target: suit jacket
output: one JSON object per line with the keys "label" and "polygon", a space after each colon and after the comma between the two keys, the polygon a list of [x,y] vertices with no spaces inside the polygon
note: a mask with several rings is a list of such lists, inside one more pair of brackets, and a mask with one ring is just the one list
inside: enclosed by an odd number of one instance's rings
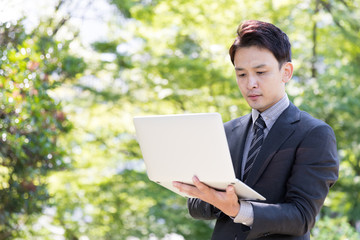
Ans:
{"label": "suit jacket", "polygon": [[[339,162],[337,156],[336,142],[334,133],[330,126],[302,111],[290,103],[289,107],[280,115],[269,132],[265,140],[245,183],[265,197],[267,201],[251,201],[254,212],[254,221],[251,228],[235,222],[230,218],[211,205],[199,199],[193,198],[188,200],[188,208],[191,216],[198,219],[217,219],[212,238],[214,240],[220,240],[235,239],[239,240],[248,239],[310,239],[310,229],[315,225],[315,219],[321,208],[330,188],[334,184],[338,177]],[[232,120],[224,124],[230,151],[236,176],[240,179],[240,172],[244,146],[247,133],[251,124],[251,114]]]}

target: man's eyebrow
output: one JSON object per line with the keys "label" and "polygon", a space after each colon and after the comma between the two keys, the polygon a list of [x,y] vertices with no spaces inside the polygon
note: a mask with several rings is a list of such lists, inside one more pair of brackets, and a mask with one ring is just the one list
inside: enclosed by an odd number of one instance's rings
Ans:
{"label": "man's eyebrow", "polygon": [[[253,67],[252,68],[256,69],[264,67],[266,67],[266,64],[261,64],[257,65]],[[237,71],[241,71],[245,69],[240,67],[239,67],[235,67],[236,72]]]}
{"label": "man's eyebrow", "polygon": [[259,65],[258,65],[252,68],[261,68],[266,66],[266,64],[261,64]]}

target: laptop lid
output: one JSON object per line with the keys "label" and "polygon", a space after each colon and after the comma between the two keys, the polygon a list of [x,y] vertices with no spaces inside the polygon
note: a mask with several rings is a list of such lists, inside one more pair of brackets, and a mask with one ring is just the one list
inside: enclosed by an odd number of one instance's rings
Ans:
{"label": "laptop lid", "polygon": [[[203,182],[216,189],[223,190],[230,184],[236,187],[242,186],[241,190],[237,190],[237,194],[245,198],[260,199],[264,199],[250,188],[236,179],[233,167],[230,153],[221,116],[219,113],[197,113],[193,114],[165,115],[134,117],[134,123],[137,137],[144,159],[149,179],[181,195],[185,196],[172,186],[172,181],[177,181],[192,184],[192,177],[195,175]],[[247,192],[252,192],[252,195],[248,195]]]}

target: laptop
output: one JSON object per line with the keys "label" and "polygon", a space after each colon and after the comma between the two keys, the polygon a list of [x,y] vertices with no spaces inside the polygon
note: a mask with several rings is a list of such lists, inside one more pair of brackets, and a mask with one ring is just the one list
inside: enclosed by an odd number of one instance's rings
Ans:
{"label": "laptop", "polygon": [[225,190],[228,185],[233,185],[238,196],[242,199],[261,200],[265,200],[265,198],[242,182],[236,178],[222,120],[220,113],[195,113],[191,114],[165,115],[133,117],[137,138],[143,157],[149,179],[178,194],[187,197],[191,197],[181,192],[172,185],[173,180],[193,185],[192,179],[195,174],[200,181],[213,188],[219,190]]}

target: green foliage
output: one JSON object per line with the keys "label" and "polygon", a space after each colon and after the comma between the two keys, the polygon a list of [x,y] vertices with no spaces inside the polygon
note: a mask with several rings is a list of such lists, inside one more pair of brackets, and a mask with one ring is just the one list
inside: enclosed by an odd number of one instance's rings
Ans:
{"label": "green foliage", "polygon": [[62,71],[66,73],[65,77],[68,78],[74,78],[79,74],[83,73],[86,68],[86,64],[82,58],[75,57],[70,55],[68,55],[63,58],[61,63],[62,69]]}
{"label": "green foliage", "polygon": [[118,43],[116,42],[96,42],[92,44],[93,48],[98,52],[105,53],[115,53],[117,48]]}
{"label": "green foliage", "polygon": [[[249,112],[246,102],[241,98],[227,51],[234,38],[237,25],[245,19],[257,19],[272,22],[287,32],[292,42],[295,71],[293,79],[287,87],[291,99],[304,110],[330,124],[336,133],[341,161],[340,179],[331,190],[312,235],[315,239],[359,239],[354,227],[360,220],[359,189],[360,164],[359,78],[360,52],[359,43],[359,1],[321,1],[315,0],[299,1],[240,1],[230,0],[210,1],[168,0],[156,1],[108,0],[116,6],[123,18],[120,24],[114,21],[108,24],[113,30],[106,40],[94,43],[86,51],[91,55],[87,60],[79,54],[70,54],[70,41],[60,41],[56,35],[63,21],[56,24],[58,18],[42,22],[34,32],[26,34],[21,23],[3,23],[0,28],[0,62],[1,96],[0,117],[1,123],[0,208],[1,238],[8,229],[23,229],[12,235],[27,239],[133,239],[162,238],[173,232],[187,239],[210,239],[214,222],[193,220],[187,213],[185,199],[148,180],[135,136],[132,117],[136,115],[193,112],[221,112],[224,122]],[[57,99],[63,99],[61,105],[48,96],[50,92]],[[64,156],[71,156],[71,160],[64,160]],[[62,135],[72,129],[71,134]],[[58,1],[60,6],[66,1]]]}
{"label": "green foliage", "polygon": [[144,1],[134,0],[109,0],[109,2],[117,6],[117,7],[122,15],[126,18],[132,18],[133,16],[132,9],[136,7],[139,7],[147,9],[151,9],[153,7],[152,6],[156,5],[159,0]]}
{"label": "green foliage", "polygon": [[337,218],[331,218],[327,216],[326,216],[317,222],[315,227],[312,231],[312,235],[311,237],[318,240],[356,240],[360,238],[360,234],[356,232],[352,226],[350,225],[345,217]]}
{"label": "green foliage", "polygon": [[[116,174],[110,174],[97,182],[82,181],[82,178],[88,178],[84,175],[76,178],[70,174],[67,179],[72,179],[71,189],[77,192],[72,192],[65,188],[63,184],[57,183],[58,187],[54,190],[61,196],[61,200],[55,197],[54,201],[66,201],[69,205],[63,205],[64,208],[59,208],[53,222],[56,223],[56,219],[61,219],[63,226],[67,226],[66,231],[70,238],[77,237],[80,232],[84,235],[90,236],[94,239],[104,238],[109,239],[124,239],[124,236],[132,236],[142,239],[148,239],[149,236],[155,233],[159,238],[170,232],[177,232],[185,237],[198,231],[194,226],[187,223],[191,221],[188,216],[182,214],[185,210],[186,200],[178,197],[172,193],[155,184],[148,181],[146,174],[131,170],[125,170]],[[202,238],[198,239],[209,239],[209,232],[207,231]]]}
{"label": "green foliage", "polygon": [[[318,27],[316,55],[314,56],[317,69],[316,75],[311,78],[309,75],[299,74],[300,80],[295,86],[304,90],[295,98],[295,102],[301,103],[301,107],[315,116],[322,119],[332,126],[336,134],[339,152],[339,158],[341,159],[340,170],[340,179],[332,190],[328,204],[333,211],[337,212],[342,216],[346,216],[351,224],[355,225],[355,223],[360,221],[360,206],[358,202],[360,195],[358,190],[360,185],[360,153],[359,148],[360,144],[360,122],[357,116],[360,115],[359,106],[360,88],[358,87],[360,83],[360,71],[359,67],[360,63],[359,31],[360,27],[359,21],[355,19],[360,13],[358,8],[354,8],[354,4],[359,4],[359,2],[349,3],[345,1],[320,1],[319,10],[313,18]],[[346,17],[340,21],[339,16],[344,14],[347,11]],[[330,17],[332,18],[332,22],[325,22]],[[317,19],[324,19],[322,22]]]}
{"label": "green foliage", "polygon": [[[113,62],[102,62],[94,73],[100,78],[106,74],[101,69],[113,69],[107,72],[114,80],[103,84],[103,90],[99,92],[84,86],[83,90],[90,90],[94,95],[92,106],[84,111],[101,122],[101,127],[79,126],[85,132],[93,132],[100,141],[90,148],[81,143],[81,134],[77,134],[77,143],[83,147],[83,153],[88,149],[97,149],[98,161],[106,156],[108,166],[115,168],[116,164],[136,164],[141,157],[138,147],[133,138],[134,133],[131,120],[132,116],[143,114],[162,114],[188,112],[220,112],[225,121],[248,112],[248,107],[241,97],[236,85],[231,64],[227,55],[227,49],[231,45],[237,25],[242,20],[252,18],[273,22],[288,32],[293,44],[293,57],[296,68],[293,82],[288,86],[290,97],[305,110],[326,121],[334,127],[338,139],[341,156],[343,161],[340,180],[331,191],[326,203],[325,216],[333,216],[334,212],[347,217],[352,225],[358,219],[356,204],[358,181],[350,181],[358,176],[354,171],[356,163],[349,165],[353,158],[345,158],[343,153],[352,151],[345,151],[348,139],[341,124],[350,124],[346,134],[351,135],[350,123],[353,115],[348,113],[349,108],[357,110],[354,99],[350,95],[351,103],[341,102],[337,98],[357,85],[344,87],[341,79],[357,78],[355,72],[344,75],[347,67],[355,71],[356,62],[350,66],[340,63],[344,70],[336,66],[340,64],[334,60],[346,56],[335,54],[332,50],[346,38],[336,26],[326,21],[330,16],[324,7],[316,10],[316,1],[284,1],[280,3],[265,1],[252,2],[242,1],[239,8],[228,6],[237,6],[237,1],[214,1],[154,1],[143,3],[137,1],[119,2],[114,1],[126,18],[133,18],[119,27],[128,35],[112,35],[107,42],[94,43],[93,48],[103,53],[114,53],[117,59]],[[130,167],[125,171],[110,176],[118,180],[112,183],[100,176],[95,179],[105,183],[101,189],[101,193],[118,203],[117,207],[91,194],[87,198],[96,199],[100,215],[105,215],[114,221],[107,221],[107,227],[102,227],[100,218],[93,214],[93,222],[85,224],[97,230],[97,238],[108,236],[115,237],[120,231],[123,238],[132,236],[141,239],[148,239],[150,235],[160,237],[173,232],[181,235],[188,239],[208,239],[211,231],[211,223],[191,220],[187,214],[183,200],[147,180],[143,170]],[[326,65],[326,71],[317,70],[316,80],[312,78],[313,44],[310,40],[313,33],[312,24],[302,24],[305,21],[319,24],[316,54],[318,65]],[[314,230],[313,236],[332,234],[332,228],[322,229],[322,223],[336,220],[324,218],[318,222],[321,229]],[[349,45],[343,51],[351,55],[350,46],[357,50],[356,43],[347,39]],[[77,176],[79,170],[92,169],[91,165],[79,167],[72,175]],[[119,135],[121,144],[113,144],[110,138]],[[100,206],[109,205],[113,206],[113,213],[106,214],[107,210]],[[340,123],[336,111],[343,109],[341,113],[345,119]],[[121,124],[116,126],[105,120],[109,118]],[[98,111],[105,101],[109,104],[104,110]],[[85,236],[95,236],[93,232],[86,231]],[[90,159],[86,154],[81,154],[83,159]],[[348,229],[354,232],[351,225],[345,224]],[[341,188],[345,183],[350,184],[348,188]],[[329,38],[338,40],[329,44]],[[67,205],[75,207],[75,201]],[[84,195],[93,191],[86,189]],[[101,104],[96,100],[101,95]],[[114,152],[108,155],[110,147]],[[68,206],[58,212],[65,212]],[[107,235],[100,229],[107,229]],[[84,97],[90,98],[84,91]],[[133,186],[131,190],[125,186]],[[340,204],[344,200],[348,204]],[[86,186],[73,189],[82,189]],[[114,63],[118,66],[114,69]],[[353,194],[349,194],[351,188]]]}
{"label": "green foliage", "polygon": [[54,54],[58,51],[59,44],[50,38],[36,37],[26,34],[21,21],[14,23],[0,23],[0,37],[1,41],[0,52],[0,97],[1,101],[0,112],[0,132],[1,136],[0,157],[0,239],[20,235],[20,223],[28,220],[31,214],[40,213],[49,197],[47,189],[45,176],[51,171],[65,168],[68,164],[64,159],[65,153],[63,148],[59,146],[58,138],[62,134],[68,132],[72,126],[62,109],[61,105],[49,96],[49,91],[59,85],[57,81],[53,80],[51,75],[55,73],[66,73],[53,66],[59,66],[60,62],[58,56]]}

